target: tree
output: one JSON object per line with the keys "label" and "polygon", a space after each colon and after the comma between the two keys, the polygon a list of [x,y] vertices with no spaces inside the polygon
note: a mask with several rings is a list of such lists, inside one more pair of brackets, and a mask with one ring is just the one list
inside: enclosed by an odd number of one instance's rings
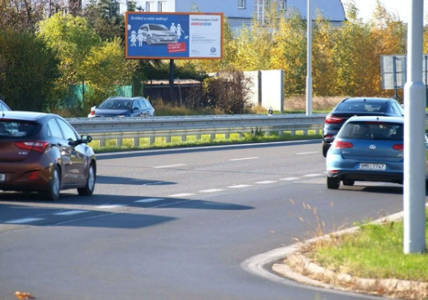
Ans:
{"label": "tree", "polygon": [[7,103],[13,109],[36,111],[46,111],[53,107],[56,103],[54,89],[54,82],[59,76],[58,68],[59,62],[56,58],[52,50],[48,48],[44,42],[40,40],[33,34],[25,31],[21,32],[10,29],[0,30],[0,72],[0,95],[4,96]]}

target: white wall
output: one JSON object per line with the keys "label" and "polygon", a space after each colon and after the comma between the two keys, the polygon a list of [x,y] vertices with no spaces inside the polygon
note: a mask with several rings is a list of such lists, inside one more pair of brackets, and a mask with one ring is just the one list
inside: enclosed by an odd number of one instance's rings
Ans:
{"label": "white wall", "polygon": [[283,104],[283,70],[268,70],[266,71],[261,71],[261,90],[262,96],[261,94],[262,101],[261,106],[267,109],[271,106],[273,110],[283,112],[284,109]]}

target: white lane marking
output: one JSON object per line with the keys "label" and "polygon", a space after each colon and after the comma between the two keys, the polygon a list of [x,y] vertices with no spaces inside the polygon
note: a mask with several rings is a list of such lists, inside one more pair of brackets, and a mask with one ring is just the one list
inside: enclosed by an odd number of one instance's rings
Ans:
{"label": "white lane marking", "polygon": [[301,155],[312,154],[319,153],[317,152],[302,152],[300,153],[296,153],[297,155]]}
{"label": "white lane marking", "polygon": [[256,184],[270,184],[278,182],[276,181],[259,181],[261,182],[256,182]]}
{"label": "white lane marking", "polygon": [[54,215],[74,215],[83,213],[87,213],[89,211],[77,210],[73,210],[71,211],[67,211],[58,213],[54,213]]}
{"label": "white lane marking", "polygon": [[101,205],[96,207],[96,208],[103,209],[111,209],[121,207],[127,206],[128,205],[118,204],[104,204],[106,205]]}
{"label": "white lane marking", "polygon": [[324,176],[321,174],[306,174],[308,175],[303,175],[303,177],[315,177]]}
{"label": "white lane marking", "polygon": [[34,222],[42,220],[45,220],[42,218],[24,218],[22,219],[18,219],[5,222],[7,224],[20,224]]}
{"label": "white lane marking", "polygon": [[230,159],[230,161],[235,161],[248,160],[257,159],[260,157],[245,157],[247,158],[242,158]]}
{"label": "white lane marking", "polygon": [[168,197],[186,197],[195,195],[196,194],[188,193],[183,193],[179,194],[175,194],[167,196]]}
{"label": "white lane marking", "polygon": [[176,165],[171,165],[157,166],[153,167],[154,169],[167,168],[177,167],[181,166],[185,166],[185,164],[174,164]]}
{"label": "white lane marking", "polygon": [[142,203],[147,203],[160,201],[165,199],[161,198],[146,198],[148,199],[144,199],[135,201],[133,202]]}
{"label": "white lane marking", "polygon": [[202,190],[199,192],[204,193],[210,193],[223,191],[223,189],[208,189],[206,190]]}
{"label": "white lane marking", "polygon": [[241,188],[250,187],[253,185],[246,185],[242,184],[244,185],[236,185],[230,186],[227,188]]}
{"label": "white lane marking", "polygon": [[282,178],[279,180],[286,181],[291,181],[301,179],[297,177],[289,177],[287,178]]}

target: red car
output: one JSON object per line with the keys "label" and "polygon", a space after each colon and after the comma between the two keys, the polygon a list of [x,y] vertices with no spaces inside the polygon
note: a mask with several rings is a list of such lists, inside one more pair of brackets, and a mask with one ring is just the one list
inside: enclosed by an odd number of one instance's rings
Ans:
{"label": "red car", "polygon": [[0,115],[0,190],[7,191],[35,191],[43,193],[48,200],[58,200],[60,196],[60,190],[77,188],[79,195],[92,195],[95,187],[96,175],[96,157],[92,148],[86,144],[93,139],[89,136],[80,136],[68,122],[59,115],[34,112],[12,111],[2,111]]}

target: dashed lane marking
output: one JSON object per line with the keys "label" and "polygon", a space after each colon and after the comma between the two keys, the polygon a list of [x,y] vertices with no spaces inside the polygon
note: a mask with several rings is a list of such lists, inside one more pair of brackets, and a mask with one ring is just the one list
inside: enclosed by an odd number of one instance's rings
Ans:
{"label": "dashed lane marking", "polygon": [[295,153],[298,155],[303,155],[312,154],[319,153],[317,152],[302,152],[300,153]]}
{"label": "dashed lane marking", "polygon": [[278,182],[276,181],[259,181],[261,182],[256,182],[256,184],[270,184]]}
{"label": "dashed lane marking", "polygon": [[110,209],[122,207],[126,206],[128,205],[118,204],[103,204],[105,205],[96,206],[96,208],[103,209]]}
{"label": "dashed lane marking", "polygon": [[230,159],[230,161],[235,161],[250,160],[257,159],[260,157],[245,157],[247,158],[242,158]]}
{"label": "dashed lane marking", "polygon": [[208,189],[206,190],[202,190],[199,192],[204,193],[211,193],[223,191],[223,189]]}
{"label": "dashed lane marking", "polygon": [[77,210],[71,210],[73,211],[68,211],[56,213],[53,214],[55,215],[74,215],[83,213],[87,213],[89,211]]}
{"label": "dashed lane marking", "polygon": [[143,199],[135,201],[133,202],[140,203],[148,203],[155,202],[163,200],[166,200],[163,198],[146,198],[148,199]]}
{"label": "dashed lane marking", "polygon": [[236,188],[234,189],[243,188],[250,187],[253,185],[247,185],[244,184],[240,185],[235,185],[227,187],[229,188]]}
{"label": "dashed lane marking", "polygon": [[185,164],[174,164],[176,165],[171,165],[157,166],[153,167],[154,169],[167,168],[171,168],[176,167],[185,166]]}
{"label": "dashed lane marking", "polygon": [[289,177],[287,178],[282,178],[279,180],[284,181],[292,181],[300,179],[299,177]]}
{"label": "dashed lane marking", "polygon": [[5,222],[7,224],[22,224],[34,222],[42,220],[45,220],[42,218],[24,218],[22,219],[18,219]]}
{"label": "dashed lane marking", "polygon": [[315,177],[324,176],[321,174],[306,174],[308,175],[303,175],[303,177]]}
{"label": "dashed lane marking", "polygon": [[195,195],[196,194],[188,193],[178,193],[180,194],[175,194],[167,196],[168,197],[176,198],[177,197],[187,197]]}

